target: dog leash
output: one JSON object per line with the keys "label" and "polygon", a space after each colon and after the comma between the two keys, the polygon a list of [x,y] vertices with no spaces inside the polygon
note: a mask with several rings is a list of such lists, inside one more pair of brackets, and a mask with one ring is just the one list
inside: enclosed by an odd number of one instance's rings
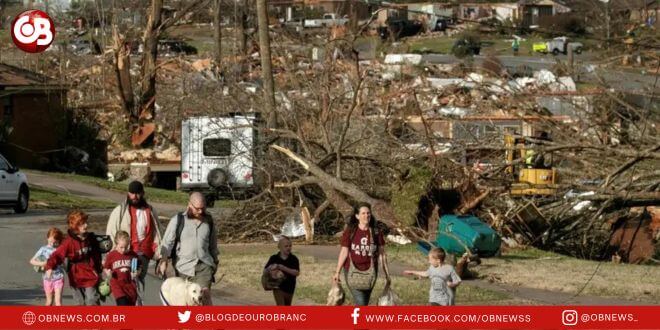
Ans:
{"label": "dog leash", "polygon": [[170,306],[170,305],[165,298],[162,292],[162,288],[160,291],[159,289],[159,294],[162,302],[163,302],[165,306]]}

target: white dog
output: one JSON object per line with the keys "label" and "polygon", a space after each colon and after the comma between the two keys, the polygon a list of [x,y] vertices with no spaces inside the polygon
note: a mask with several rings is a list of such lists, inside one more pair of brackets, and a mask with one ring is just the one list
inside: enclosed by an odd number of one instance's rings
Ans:
{"label": "white dog", "polygon": [[165,280],[161,286],[160,293],[160,297],[163,304],[167,306],[200,306],[202,303],[202,290],[199,284],[191,282],[179,277],[170,277]]}

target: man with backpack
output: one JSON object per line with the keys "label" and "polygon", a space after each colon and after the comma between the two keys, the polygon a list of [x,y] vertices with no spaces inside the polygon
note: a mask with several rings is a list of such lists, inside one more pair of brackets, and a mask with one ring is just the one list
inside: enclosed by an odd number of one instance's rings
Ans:
{"label": "man with backpack", "polygon": [[176,275],[196,283],[202,287],[203,305],[212,305],[210,290],[218,264],[217,232],[214,227],[212,217],[206,213],[206,202],[202,193],[195,192],[190,195],[187,210],[176,215],[171,219],[166,229],[161,242],[161,259],[156,273],[164,275],[167,269],[167,259],[170,258]]}

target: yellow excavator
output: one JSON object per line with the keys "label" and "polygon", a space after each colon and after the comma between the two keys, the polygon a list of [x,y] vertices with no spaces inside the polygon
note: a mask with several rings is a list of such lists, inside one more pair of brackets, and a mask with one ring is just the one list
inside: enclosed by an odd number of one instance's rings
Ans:
{"label": "yellow excavator", "polygon": [[[511,135],[505,135],[505,142],[506,150],[505,155],[508,166],[506,171],[516,177],[516,181],[511,185],[510,194],[516,196],[543,196],[554,195],[557,191],[556,179],[557,180],[556,170],[553,166],[552,153],[542,154],[534,149],[535,145],[523,137],[515,137]],[[542,133],[538,139],[547,139],[547,135]]]}

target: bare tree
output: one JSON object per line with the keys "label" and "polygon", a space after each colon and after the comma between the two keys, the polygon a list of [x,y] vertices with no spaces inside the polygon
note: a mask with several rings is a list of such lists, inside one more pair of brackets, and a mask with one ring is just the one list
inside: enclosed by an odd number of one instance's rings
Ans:
{"label": "bare tree", "polygon": [[248,16],[246,10],[247,12],[247,4],[246,0],[237,0],[235,4],[236,6],[235,29],[236,47],[237,45],[236,54],[238,56],[245,56],[247,52],[247,37],[246,33]]}
{"label": "bare tree", "polygon": [[143,32],[143,40],[144,49],[141,66],[141,76],[139,85],[137,102],[132,102],[133,98],[129,96],[135,89],[128,86],[130,81],[129,77],[130,61],[123,37],[115,32],[115,62],[118,84],[120,91],[120,98],[123,102],[122,107],[129,113],[130,122],[135,130],[134,135],[139,135],[145,122],[152,122],[155,117],[156,80],[158,49],[158,41],[163,32],[172,26],[188,13],[195,11],[207,5],[209,0],[198,0],[189,2],[172,16],[166,20],[162,20],[163,0],[152,0],[148,13],[148,20]]}
{"label": "bare tree", "polygon": [[259,45],[261,61],[261,67],[263,83],[263,95],[266,105],[266,112],[268,117],[267,122],[267,127],[274,127],[276,119],[275,104],[274,85],[272,69],[272,63],[269,32],[267,8],[266,0],[257,0],[258,33],[259,37]]}
{"label": "bare tree", "polygon": [[222,21],[221,0],[214,0],[214,46],[215,44],[214,53],[214,61],[217,68],[220,69],[222,60],[222,29],[221,25]]}

